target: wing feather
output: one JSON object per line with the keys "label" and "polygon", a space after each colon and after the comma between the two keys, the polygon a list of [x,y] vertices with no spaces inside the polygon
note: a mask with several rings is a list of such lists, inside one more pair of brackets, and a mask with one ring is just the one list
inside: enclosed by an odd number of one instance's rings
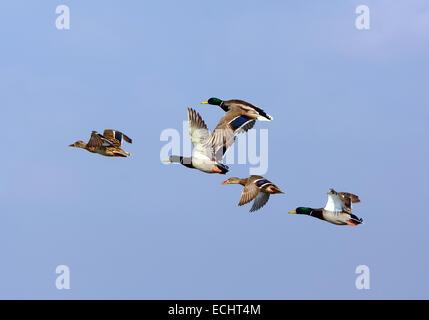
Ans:
{"label": "wing feather", "polygon": [[343,209],[345,205],[343,200],[334,190],[330,190],[328,193],[328,200],[326,204],[324,209],[328,211],[335,212],[341,212]]}
{"label": "wing feather", "polygon": [[251,183],[248,183],[244,188],[238,205],[241,206],[248,203],[257,197],[258,193],[259,193],[259,189],[255,184]]}
{"label": "wing feather", "polygon": [[106,129],[105,131],[104,129],[103,135],[105,138],[112,142],[113,145],[117,147],[121,147],[122,143],[123,139],[124,140],[129,143],[132,143],[132,139],[131,139],[127,136],[121,132],[116,130],[110,129]]}
{"label": "wing feather", "polygon": [[210,136],[209,132],[205,123],[199,114],[194,110],[192,108],[188,108],[188,123],[190,132],[190,136],[194,149],[193,153],[198,153],[201,155],[207,156],[211,159],[214,159],[213,150],[208,143]]}
{"label": "wing feather", "polygon": [[353,211],[352,210],[352,203],[356,203],[360,202],[360,200],[358,196],[347,192],[337,192],[338,196],[342,198],[344,202],[345,209],[349,212]]}
{"label": "wing feather", "polygon": [[103,136],[95,131],[94,130],[91,134],[91,137],[87,144],[88,147],[92,147],[96,148],[105,147],[114,146],[114,144]]}
{"label": "wing feather", "polygon": [[253,212],[260,209],[261,208],[268,202],[270,195],[269,193],[259,192],[254,201],[252,207],[251,206],[250,212]]}
{"label": "wing feather", "polygon": [[212,134],[208,142],[212,147],[218,161],[221,161],[228,148],[234,144],[237,134],[247,131],[253,127],[256,121],[243,115],[241,111],[236,109],[232,109],[226,113],[220,120],[218,124]]}

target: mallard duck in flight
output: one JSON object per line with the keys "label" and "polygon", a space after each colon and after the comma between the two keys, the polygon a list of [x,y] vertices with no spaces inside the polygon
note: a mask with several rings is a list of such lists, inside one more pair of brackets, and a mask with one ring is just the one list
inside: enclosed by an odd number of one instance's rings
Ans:
{"label": "mallard duck in flight", "polygon": [[186,157],[173,155],[162,161],[166,162],[179,163],[189,168],[193,168],[208,173],[215,173],[224,174],[228,172],[228,167],[220,162],[218,160],[215,155],[216,146],[211,144],[210,135],[206,125],[202,118],[195,110],[188,108],[188,123],[190,131],[190,136],[193,146],[192,157]]}
{"label": "mallard duck in flight", "polygon": [[213,97],[204,102],[203,100],[202,104],[216,105],[223,109],[225,112],[229,112],[233,110],[240,110],[241,116],[245,117],[249,120],[272,121],[273,117],[267,114],[264,110],[249,103],[245,101],[236,99],[226,100],[222,100],[218,98]]}
{"label": "mallard duck in flight", "polygon": [[100,154],[104,156],[121,157],[126,157],[132,155],[121,148],[122,142],[124,140],[129,143],[132,143],[132,139],[117,130],[107,129],[103,131],[103,136],[95,131],[92,131],[91,136],[88,143],[79,140],[68,146],[71,147],[75,147],[84,149],[90,152]]}
{"label": "mallard duck in flight", "polygon": [[[267,114],[261,109],[245,101],[235,99],[223,101],[223,100],[214,97],[202,102],[204,104],[216,105],[223,109],[226,113],[217,126],[214,131],[215,133],[212,137],[212,144],[217,146],[222,145],[227,148],[233,144],[237,134],[246,132],[254,127],[256,120],[267,121],[274,120],[271,116]],[[226,151],[226,149],[220,149],[221,153],[216,155],[220,159]]]}
{"label": "mallard duck in flight", "polygon": [[209,104],[219,106],[226,112],[215,129],[210,142],[215,146],[222,146],[225,148],[217,150],[217,159],[222,158],[228,148],[234,143],[236,135],[243,132],[247,132],[248,130],[252,129],[255,124],[256,120],[267,121],[273,120],[273,117],[265,113],[265,111],[245,101],[236,99],[223,101],[223,100],[216,98],[211,98],[206,101],[200,102],[203,104]]}
{"label": "mallard duck in flight", "polygon": [[326,206],[323,208],[318,209],[314,209],[306,207],[299,207],[288,213],[295,214],[300,214],[307,215],[338,225],[348,225],[355,226],[362,223],[364,219],[360,219],[352,213],[352,203],[357,203],[361,201],[358,196],[350,193],[344,192],[337,192],[333,189],[330,189],[327,194],[328,194],[328,200]]}
{"label": "mallard duck in flight", "polygon": [[249,212],[253,212],[263,207],[269,200],[270,194],[283,193],[278,187],[268,180],[261,176],[253,175],[248,178],[242,179],[235,177],[229,178],[221,184],[241,184],[244,188],[238,205],[241,206],[255,199]]}

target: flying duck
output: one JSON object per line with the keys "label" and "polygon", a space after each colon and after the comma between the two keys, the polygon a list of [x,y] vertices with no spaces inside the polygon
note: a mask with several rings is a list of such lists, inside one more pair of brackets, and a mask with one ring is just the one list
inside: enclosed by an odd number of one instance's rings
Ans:
{"label": "flying duck", "polygon": [[328,194],[328,200],[325,207],[318,209],[314,209],[306,207],[299,207],[288,213],[295,214],[300,214],[307,215],[338,225],[348,225],[355,226],[362,223],[363,219],[359,218],[352,213],[352,203],[357,203],[361,201],[358,196],[350,193],[344,192],[337,192],[333,189],[330,189],[327,194]]}
{"label": "flying duck", "polygon": [[[202,104],[216,105],[222,108],[226,112],[223,118],[219,122],[211,138],[211,143],[216,147],[216,155],[218,159],[222,157],[226,151],[234,142],[236,134],[246,132],[254,127],[256,120],[267,121],[274,120],[271,116],[267,114],[261,109],[245,101],[233,99],[224,101],[217,98],[211,98],[206,101],[203,101]],[[218,149],[221,145],[222,149]]]}
{"label": "flying duck", "polygon": [[227,100],[223,100],[213,97],[204,102],[203,100],[202,104],[216,105],[223,109],[226,113],[232,110],[237,109],[241,110],[241,115],[250,119],[264,121],[269,121],[273,120],[273,117],[269,115],[263,110],[245,101],[236,99]]}
{"label": "flying duck", "polygon": [[202,118],[195,110],[188,108],[188,123],[190,131],[190,136],[193,146],[192,157],[186,157],[173,155],[162,161],[166,162],[179,163],[189,168],[197,169],[206,173],[215,173],[224,174],[228,172],[228,167],[220,162],[218,160],[215,156],[215,151],[214,147],[210,142],[210,135],[206,125]]}
{"label": "flying duck", "polygon": [[121,148],[122,142],[124,140],[129,143],[132,143],[132,139],[117,130],[105,129],[102,135],[95,131],[92,131],[91,136],[88,143],[79,140],[68,146],[71,147],[75,147],[84,149],[90,152],[100,154],[104,156],[119,157],[126,157],[132,155]]}
{"label": "flying duck", "polygon": [[241,206],[248,203],[254,199],[250,212],[253,212],[263,207],[269,200],[270,194],[283,193],[278,187],[268,180],[261,176],[253,175],[248,178],[242,179],[235,177],[229,178],[221,184],[241,184],[244,188],[238,205]]}

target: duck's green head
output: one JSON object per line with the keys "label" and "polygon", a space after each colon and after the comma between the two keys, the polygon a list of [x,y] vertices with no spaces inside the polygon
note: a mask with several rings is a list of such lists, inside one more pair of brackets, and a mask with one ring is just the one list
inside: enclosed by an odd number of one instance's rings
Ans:
{"label": "duck's green head", "polygon": [[217,98],[211,97],[213,98],[208,99],[207,101],[203,101],[202,104],[207,104],[220,106],[222,102],[222,100]]}
{"label": "duck's green head", "polygon": [[289,212],[291,214],[302,214],[309,215],[313,210],[312,208],[304,207],[299,207],[294,210]]}

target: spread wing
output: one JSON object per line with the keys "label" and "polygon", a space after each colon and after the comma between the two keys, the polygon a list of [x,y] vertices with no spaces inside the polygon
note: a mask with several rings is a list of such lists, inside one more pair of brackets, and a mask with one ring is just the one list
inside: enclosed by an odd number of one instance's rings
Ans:
{"label": "spread wing", "polygon": [[254,184],[252,183],[248,183],[244,188],[238,205],[240,206],[250,202],[251,201],[257,197],[259,192],[259,188]]}
{"label": "spread wing", "polygon": [[123,139],[124,140],[129,143],[132,143],[132,139],[129,138],[129,137],[122,133],[122,132],[110,129],[106,129],[105,131],[104,129],[103,135],[105,138],[112,142],[113,145],[117,147],[121,147],[122,143]]}
{"label": "spread wing", "polygon": [[202,155],[211,159],[213,159],[213,151],[208,142],[210,136],[207,127],[205,123],[201,117],[194,109],[188,108],[188,122],[190,133],[190,137],[194,148],[193,155]]}
{"label": "spread wing", "polygon": [[358,196],[347,192],[338,192],[337,194],[344,202],[345,207],[350,213],[352,210],[352,203],[356,203],[360,202],[360,200]]}
{"label": "spread wing", "polygon": [[94,130],[91,134],[91,137],[87,144],[88,147],[100,148],[101,147],[114,147],[114,145],[111,141],[107,139],[102,135],[98,133],[95,131]]}
{"label": "spread wing", "polygon": [[328,193],[328,200],[324,209],[328,211],[335,212],[341,212],[345,206],[343,199],[343,198],[338,195],[335,191],[331,189]]}
{"label": "spread wing", "polygon": [[260,209],[261,208],[268,202],[270,195],[269,193],[259,192],[254,201],[252,207],[251,206],[250,212],[253,212]]}
{"label": "spread wing", "polygon": [[234,143],[236,135],[240,133],[246,132],[250,129],[255,125],[256,120],[247,116],[241,114],[241,110],[233,109],[225,113],[224,117],[222,117],[217,126],[213,132],[210,138],[210,142],[216,155],[216,159],[220,161],[227,150]]}

